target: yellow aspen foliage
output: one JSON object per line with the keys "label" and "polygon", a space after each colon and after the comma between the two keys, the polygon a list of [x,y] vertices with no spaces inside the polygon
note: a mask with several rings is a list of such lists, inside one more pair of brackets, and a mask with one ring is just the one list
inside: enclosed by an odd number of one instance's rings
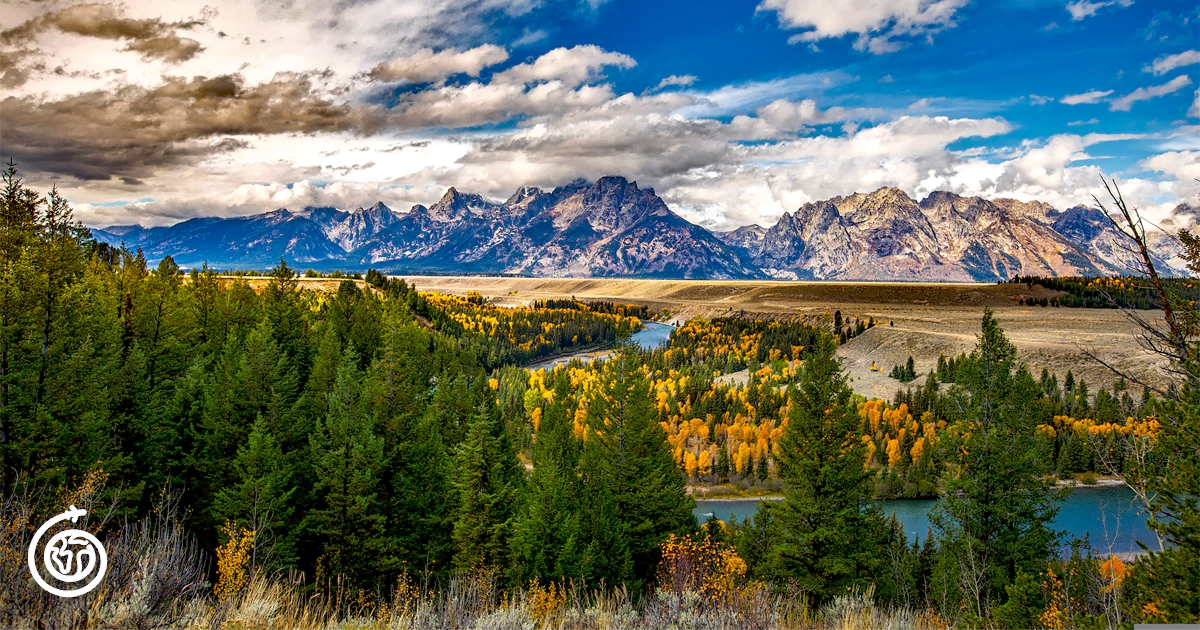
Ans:
{"label": "yellow aspen foliage", "polygon": [[889,467],[894,466],[900,462],[902,456],[899,439],[892,439],[888,441],[886,450],[888,457],[888,463]]}
{"label": "yellow aspen foliage", "polygon": [[699,473],[704,475],[711,474],[711,468],[713,456],[710,449],[702,450],[698,458],[697,468]]}
{"label": "yellow aspen foliage", "polygon": [[918,462],[923,454],[925,447],[925,437],[923,436],[917,439],[910,451],[911,460],[914,464]]}
{"label": "yellow aspen foliage", "polygon": [[698,460],[694,453],[687,451],[684,455],[684,460],[683,462],[685,471],[689,477],[693,477],[697,474],[698,466]]}
{"label": "yellow aspen foliage", "polygon": [[743,474],[751,457],[751,449],[744,441],[739,447],[735,459],[735,468],[738,474]]}
{"label": "yellow aspen foliage", "polygon": [[588,413],[586,403],[581,403],[579,407],[576,410],[573,419],[573,436],[580,440],[585,434],[585,429],[587,426],[587,421]]}
{"label": "yellow aspen foliage", "polygon": [[241,591],[248,584],[251,555],[256,533],[226,521],[221,530],[227,539],[226,543],[218,547],[216,551],[217,558],[218,580],[213,592],[221,602],[225,601]]}
{"label": "yellow aspen foliage", "polygon": [[689,592],[698,593],[702,599],[711,602],[725,600],[737,594],[738,586],[746,574],[748,567],[731,546],[716,541],[707,535],[701,540],[671,534],[662,546],[662,558],[659,568],[659,582],[662,587],[678,594]]}
{"label": "yellow aspen foliage", "polygon": [[542,410],[539,406],[533,410],[530,417],[533,428],[535,432],[540,431],[540,421],[542,417]]}

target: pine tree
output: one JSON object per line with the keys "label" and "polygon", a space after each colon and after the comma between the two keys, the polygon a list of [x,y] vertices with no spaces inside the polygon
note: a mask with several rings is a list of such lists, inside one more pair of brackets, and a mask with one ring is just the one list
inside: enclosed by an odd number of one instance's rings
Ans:
{"label": "pine tree", "polygon": [[293,565],[295,558],[293,536],[294,530],[292,497],[295,491],[289,467],[278,444],[261,415],[256,421],[246,443],[240,448],[232,464],[235,480],[233,485],[219,490],[214,504],[218,518],[254,532],[254,539],[250,561],[252,571],[259,567],[284,568]]}
{"label": "pine tree", "polygon": [[728,481],[730,470],[730,459],[727,444],[727,440],[721,440],[719,447],[717,461],[714,471],[717,476],[718,483],[723,483]]}
{"label": "pine tree", "polygon": [[353,583],[362,584],[395,567],[395,559],[387,554],[390,550],[384,535],[385,519],[378,501],[379,474],[383,461],[383,440],[373,433],[373,422],[362,394],[362,377],[352,352],[347,352],[337,372],[335,385],[328,397],[328,413],[318,424],[310,440],[316,479],[316,489],[322,506],[310,514],[311,526],[324,542],[318,565],[319,579],[345,575]]}
{"label": "pine tree", "polygon": [[820,341],[805,364],[799,385],[794,391],[788,424],[778,443],[777,469],[784,486],[784,501],[768,507],[773,530],[766,535],[774,542],[761,573],[779,582],[794,580],[822,603],[850,587],[872,583],[884,574],[883,560],[889,534],[882,516],[871,500],[872,472],[865,467],[865,450],[858,434],[859,419],[852,406],[847,378],[834,355],[835,347],[830,339]]}
{"label": "pine tree", "polygon": [[414,324],[404,323],[399,315],[389,314],[378,360],[372,370],[374,387],[371,393],[374,412],[383,422],[387,464],[383,472],[387,492],[388,535],[395,541],[397,558],[407,571],[430,574],[443,578],[447,577],[453,555],[453,501],[450,479],[452,470],[450,454],[444,439],[445,421],[435,408],[429,406],[429,391],[432,338]]}
{"label": "pine tree", "polygon": [[580,445],[572,434],[573,425],[568,415],[566,400],[569,395],[569,381],[560,377],[556,382],[553,399],[547,406],[536,435],[531,454],[533,467],[522,506],[515,523],[512,542],[513,576],[520,583],[536,578],[547,581],[578,576],[579,548],[579,520],[590,516],[579,511],[580,484],[578,472]]}
{"label": "pine tree", "polygon": [[970,613],[982,617],[990,604],[1004,601],[1006,586],[1014,584],[1019,573],[1037,574],[1056,551],[1059,534],[1049,528],[1061,497],[1044,478],[1048,459],[1036,437],[1030,402],[1040,397],[1040,387],[1026,369],[1017,365],[1015,347],[1008,341],[990,309],[985,311],[976,349],[959,366],[956,384],[948,394],[958,403],[949,407],[963,410],[956,419],[956,429],[943,442],[943,450],[956,465],[943,481],[944,493],[930,516],[945,547],[953,552],[971,587],[963,592]]}
{"label": "pine tree", "polygon": [[697,524],[693,514],[694,502],[686,493],[684,475],[675,464],[653,406],[649,381],[641,371],[635,355],[624,352],[608,360],[603,369],[600,391],[589,407],[587,436],[582,457],[585,482],[600,485],[591,497],[601,511],[608,509],[606,503],[610,497],[624,523],[632,564],[633,580],[626,582],[639,590],[641,584],[652,581],[661,558],[660,545],[672,534],[686,534],[696,530]]}
{"label": "pine tree", "polygon": [[454,565],[460,569],[505,567],[517,500],[521,484],[521,472],[502,420],[490,399],[485,399],[477,408],[464,440],[455,451],[453,487],[458,503],[453,529],[455,548]]}

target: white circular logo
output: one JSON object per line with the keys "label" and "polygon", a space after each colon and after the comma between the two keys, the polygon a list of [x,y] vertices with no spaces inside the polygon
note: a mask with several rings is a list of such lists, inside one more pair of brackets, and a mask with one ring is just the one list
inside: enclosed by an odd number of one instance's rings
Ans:
{"label": "white circular logo", "polygon": [[67,590],[54,587],[45,580],[39,571],[36,562],[36,550],[41,539],[50,528],[62,521],[69,520],[74,523],[88,512],[71,505],[69,509],[45,522],[35,533],[28,550],[28,566],[35,581],[46,591],[61,597],[76,597],[89,592],[99,585],[107,571],[107,556],[103,545],[89,532],[77,529],[65,530],[51,537],[44,547],[42,562],[49,575],[60,582],[71,584],[82,581],[94,573],[93,577],[80,588]]}

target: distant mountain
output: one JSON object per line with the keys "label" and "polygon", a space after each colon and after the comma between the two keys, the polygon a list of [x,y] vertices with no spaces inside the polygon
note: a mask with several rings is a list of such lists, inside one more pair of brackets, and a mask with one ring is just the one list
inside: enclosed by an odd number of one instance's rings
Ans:
{"label": "distant mountain", "polygon": [[[1080,206],[1061,213],[1045,203],[960,196],[946,192],[934,192],[918,203],[896,188],[884,188],[868,194],[857,194],[806,204],[768,228],[741,229],[718,235],[729,245],[743,250],[755,265],[772,277],[798,279],[995,281],[1018,275],[1071,276],[1119,275],[1131,272],[1133,261],[1123,246],[1128,242],[1099,210]],[[1179,271],[1163,256],[1155,260],[1167,272]]]}
{"label": "distant mountain", "polygon": [[[1123,238],[1099,211],[1080,206],[1060,212],[1045,204],[1004,199],[989,200],[937,191],[918,203],[896,187],[808,203],[770,227],[748,226],[715,234],[676,215],[653,191],[619,177],[604,177],[593,184],[581,180],[548,192],[532,187],[521,188],[502,204],[450,188],[437,203],[397,214],[382,203],[348,212],[327,206],[294,212],[283,209],[249,217],[192,219],[169,227],[112,226],[92,231],[97,240],[141,248],[151,261],[170,255],[182,266],[261,268],[274,265],[281,256],[300,267],[349,270],[373,268],[392,273],[520,274],[538,276],[746,279],[763,278],[893,280],[1005,280],[1015,275],[1112,275],[1127,272],[1131,263]],[[1177,262],[1164,250],[1160,263]]]}

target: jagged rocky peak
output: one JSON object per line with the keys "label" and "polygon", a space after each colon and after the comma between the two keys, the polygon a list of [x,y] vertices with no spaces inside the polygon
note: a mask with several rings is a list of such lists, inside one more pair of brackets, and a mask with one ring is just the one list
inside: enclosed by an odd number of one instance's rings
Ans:
{"label": "jagged rocky peak", "polygon": [[393,211],[381,201],[378,201],[368,208],[359,207],[355,210],[355,214],[382,215],[380,214],[392,213]]}
{"label": "jagged rocky peak", "polygon": [[1026,216],[1039,221],[1044,221],[1054,216],[1057,212],[1050,204],[1035,200],[1027,202],[1009,198],[998,198],[990,200],[992,203],[1014,215]]}
{"label": "jagged rocky peak", "polygon": [[484,199],[481,195],[460,193],[456,188],[450,187],[439,201],[428,209],[430,216],[436,220],[443,221],[450,221],[464,218],[470,215],[484,215],[494,209],[496,205]]}
{"label": "jagged rocky peak", "polygon": [[901,189],[894,187],[882,187],[870,193],[855,193],[843,198],[837,198],[836,204],[843,215],[851,214],[859,210],[874,210],[887,209],[902,205],[915,205],[914,201]]}
{"label": "jagged rocky peak", "polygon": [[720,232],[715,233],[718,239],[728,245],[746,250],[749,255],[756,256],[761,250],[767,229],[755,224],[742,226],[730,231]]}
{"label": "jagged rocky peak", "polygon": [[946,206],[952,206],[957,202],[963,198],[958,195],[947,191],[934,191],[921,200],[919,205],[924,209],[934,209]]}
{"label": "jagged rocky peak", "polygon": [[296,217],[296,215],[286,208],[278,208],[278,209],[265,213],[260,217],[269,222],[281,222],[288,221]]}
{"label": "jagged rocky peak", "polygon": [[936,220],[945,220],[955,215],[971,223],[977,223],[981,222],[989,223],[996,220],[1008,218],[1008,214],[995,204],[980,197],[964,197],[954,193],[945,191],[934,191],[921,201],[920,206],[924,210]]}
{"label": "jagged rocky peak", "polygon": [[537,187],[529,186],[524,186],[515,191],[505,203],[506,206],[512,206],[526,203],[530,200],[543,194],[543,191]]}

